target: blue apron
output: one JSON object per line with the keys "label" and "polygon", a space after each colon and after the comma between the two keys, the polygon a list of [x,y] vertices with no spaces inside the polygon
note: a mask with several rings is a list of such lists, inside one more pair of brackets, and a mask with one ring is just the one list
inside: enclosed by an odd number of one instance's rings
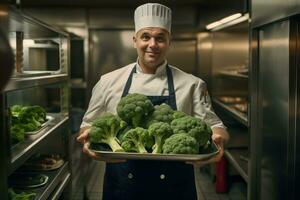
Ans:
{"label": "blue apron", "polygon": [[[194,180],[194,173],[193,166],[183,162],[173,161],[161,161],[139,160],[128,160],[127,162],[121,163],[106,163],[106,171],[104,179],[103,200],[164,200],[168,199],[177,200],[196,200],[197,198]],[[167,64],[166,69],[168,82],[169,96],[148,96],[154,105],[158,105],[165,103],[172,107],[172,109],[177,110],[175,93],[172,72]],[[123,97],[128,94],[132,81],[133,73],[136,73],[136,66],[134,66],[126,83],[122,96]]]}

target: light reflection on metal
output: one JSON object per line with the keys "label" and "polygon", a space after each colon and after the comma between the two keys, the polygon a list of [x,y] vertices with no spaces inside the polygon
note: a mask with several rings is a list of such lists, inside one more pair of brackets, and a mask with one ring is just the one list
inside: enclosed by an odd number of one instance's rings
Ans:
{"label": "light reflection on metal", "polygon": [[232,15],[224,18],[220,20],[207,25],[205,29],[213,31],[221,29],[225,27],[233,25],[244,21],[249,19],[249,14],[247,13],[243,15],[241,13],[237,13],[237,14]]}

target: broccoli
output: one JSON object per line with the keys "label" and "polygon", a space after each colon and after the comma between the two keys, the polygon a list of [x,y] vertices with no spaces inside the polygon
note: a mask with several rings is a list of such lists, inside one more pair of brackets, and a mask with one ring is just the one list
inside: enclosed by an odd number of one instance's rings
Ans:
{"label": "broccoli", "polygon": [[168,154],[198,154],[199,152],[199,145],[195,138],[192,137],[185,133],[181,133],[179,134],[175,134],[166,139],[164,144],[163,147],[163,153]]}
{"label": "broccoli", "polygon": [[113,113],[104,113],[93,121],[91,129],[89,134],[90,136],[90,142],[93,143],[101,143],[108,144],[110,148],[111,148],[113,152],[124,152],[123,148],[119,145],[117,137],[116,137],[119,131],[126,126],[126,123],[117,116],[112,114]]}
{"label": "broccoli", "polygon": [[123,141],[121,145],[126,152],[130,152],[147,153],[146,147],[151,143],[151,137],[147,129],[144,129],[140,127],[137,127],[126,132],[126,133],[123,138]]}
{"label": "broccoli", "polygon": [[25,140],[25,131],[23,127],[18,124],[13,126],[12,126],[10,130],[10,133],[11,141],[14,145],[15,144],[17,143]]}
{"label": "broccoli", "polygon": [[173,133],[173,131],[171,127],[168,123],[162,122],[155,122],[157,123],[153,123],[148,129],[150,135],[152,135],[155,139],[155,143],[152,148],[153,150],[152,152],[153,154],[162,153],[162,147],[166,139],[172,135]]}
{"label": "broccoli", "polygon": [[10,108],[11,110],[11,112],[12,116],[18,118],[19,117],[19,113],[21,112],[23,106],[19,105],[14,105]]}
{"label": "broccoli", "polygon": [[8,191],[9,200],[30,200],[34,199],[34,198],[36,195],[36,193],[25,192],[17,193],[11,188],[9,188]]}
{"label": "broccoli", "polygon": [[121,99],[117,106],[117,112],[120,118],[127,122],[128,124],[133,126],[134,128],[137,127],[141,126],[147,116],[151,115],[154,109],[153,105],[149,99],[144,95],[135,93],[133,93],[121,98]]}
{"label": "broccoli", "polygon": [[181,111],[174,111],[173,115],[173,119],[178,119],[186,116],[188,115]]}
{"label": "broccoli", "polygon": [[202,147],[206,146],[209,141],[211,137],[212,133],[211,129],[208,127],[206,123],[199,119],[191,116],[186,116],[181,118],[175,119],[171,122],[171,126],[175,134],[181,133],[185,133],[195,138],[199,144],[200,147]]}
{"label": "broccoli", "polygon": [[46,120],[46,112],[42,107],[35,105],[37,106],[26,106],[22,108],[20,112],[18,117],[20,121],[20,122],[25,123],[33,123],[38,129]]}
{"label": "broccoli", "polygon": [[37,106],[27,106],[15,105],[11,107],[11,113],[12,117],[11,120],[12,126],[17,125],[21,127],[26,132],[30,131],[34,131],[40,128],[42,124],[46,121],[46,112],[42,107],[35,105]]}
{"label": "broccoli", "polygon": [[173,119],[173,114],[174,112],[170,106],[164,103],[163,104],[154,106],[154,111],[152,115],[147,119],[145,124],[146,124],[145,128],[149,128],[151,124],[158,122],[162,122],[171,123],[171,122]]}

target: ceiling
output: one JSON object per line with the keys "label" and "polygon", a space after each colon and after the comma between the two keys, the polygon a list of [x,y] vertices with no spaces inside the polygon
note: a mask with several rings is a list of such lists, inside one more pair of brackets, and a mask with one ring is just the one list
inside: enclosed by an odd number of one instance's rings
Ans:
{"label": "ceiling", "polygon": [[[149,2],[149,1],[149,0],[118,0],[20,0],[22,6],[84,6],[88,7],[93,6],[93,7],[97,6],[106,7],[125,7],[123,6],[130,7],[140,5]],[[244,2],[243,0],[158,0],[154,1],[150,1],[150,2],[162,3],[168,6],[188,6],[193,5],[193,6],[210,8],[217,7],[224,7],[232,6],[235,4],[240,4]]]}
{"label": "ceiling", "polygon": [[[157,1],[149,1],[151,2],[161,3],[165,5],[170,7],[171,9],[176,8],[187,7],[192,7],[197,10],[199,29],[204,29],[205,25],[215,21],[232,14],[239,12],[243,13],[247,12],[247,4],[248,0],[155,0]],[[37,7],[51,7],[86,8],[134,8],[141,4],[149,2],[148,0],[18,0],[21,2],[20,7],[28,8]]]}

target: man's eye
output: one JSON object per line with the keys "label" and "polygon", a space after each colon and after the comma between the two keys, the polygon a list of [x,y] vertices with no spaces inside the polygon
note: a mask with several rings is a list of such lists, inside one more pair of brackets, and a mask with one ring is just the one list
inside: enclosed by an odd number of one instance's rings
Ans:
{"label": "man's eye", "polygon": [[165,38],[163,37],[158,37],[155,39],[159,42],[164,42],[165,40]]}
{"label": "man's eye", "polygon": [[145,35],[144,34],[141,38],[143,39],[141,40],[149,40],[151,38],[149,36]]}

